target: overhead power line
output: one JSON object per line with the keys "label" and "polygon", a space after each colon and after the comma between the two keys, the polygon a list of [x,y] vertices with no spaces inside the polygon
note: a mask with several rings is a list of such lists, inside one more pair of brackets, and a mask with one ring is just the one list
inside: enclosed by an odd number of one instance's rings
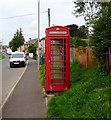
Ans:
{"label": "overhead power line", "polygon": [[1,19],[11,19],[19,17],[31,16],[32,15],[37,15],[37,13],[30,13],[32,14],[27,14],[15,16],[8,17],[0,18]]}

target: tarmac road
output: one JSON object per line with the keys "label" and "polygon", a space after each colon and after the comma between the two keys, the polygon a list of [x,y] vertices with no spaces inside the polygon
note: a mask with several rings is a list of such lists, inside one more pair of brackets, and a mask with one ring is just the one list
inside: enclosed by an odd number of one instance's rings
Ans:
{"label": "tarmac road", "polygon": [[46,107],[45,100],[42,94],[43,94],[42,91],[40,81],[38,75],[37,65],[37,61],[33,60],[29,60],[29,64],[26,70],[26,71],[20,81],[17,85],[12,95],[9,99],[7,103],[5,105],[3,109],[2,116],[4,118],[46,118],[46,113],[47,109]]}
{"label": "tarmac road", "polygon": [[4,59],[0,62],[2,62],[2,70],[1,68],[2,72],[1,70],[2,74],[2,104],[4,102],[10,92],[12,88],[18,80],[23,72],[25,68],[24,67],[12,68],[9,67],[9,56],[7,55],[5,55],[5,59]]}

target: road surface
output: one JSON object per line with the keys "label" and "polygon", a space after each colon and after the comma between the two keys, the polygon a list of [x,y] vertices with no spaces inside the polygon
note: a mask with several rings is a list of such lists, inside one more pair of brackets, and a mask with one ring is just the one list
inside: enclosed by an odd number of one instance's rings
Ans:
{"label": "road surface", "polygon": [[2,103],[3,103],[7,96],[10,92],[15,83],[16,83],[23,72],[25,68],[24,67],[14,68],[10,68],[9,65],[9,57],[10,56],[6,55],[6,58],[2,60]]}
{"label": "road surface", "polygon": [[6,104],[5,105],[2,112],[2,117],[5,118],[37,118],[46,118],[47,109],[45,99],[43,96],[41,83],[39,79],[39,74],[37,65],[37,61],[35,60],[29,60],[29,64],[24,74],[19,82],[16,87],[13,93],[10,97]]}

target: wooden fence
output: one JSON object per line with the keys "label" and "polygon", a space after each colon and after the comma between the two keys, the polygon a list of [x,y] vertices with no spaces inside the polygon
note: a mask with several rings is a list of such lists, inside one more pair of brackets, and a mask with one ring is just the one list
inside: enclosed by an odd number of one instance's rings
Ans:
{"label": "wooden fence", "polygon": [[73,48],[74,52],[74,60],[80,61],[78,62],[86,68],[90,68],[98,64],[97,60],[94,56],[92,52],[92,49],[90,48]]}
{"label": "wooden fence", "polygon": [[109,47],[106,53],[106,63],[108,67],[108,70],[107,68],[108,72],[108,73],[111,77],[111,47]]}
{"label": "wooden fence", "polygon": [[[98,62],[94,55],[93,56],[92,48],[71,48],[70,51],[70,59],[71,61],[76,60],[83,66],[86,68],[90,68],[97,65],[98,63]],[[107,71],[110,76],[111,76],[111,47],[109,47],[106,53],[106,57]]]}

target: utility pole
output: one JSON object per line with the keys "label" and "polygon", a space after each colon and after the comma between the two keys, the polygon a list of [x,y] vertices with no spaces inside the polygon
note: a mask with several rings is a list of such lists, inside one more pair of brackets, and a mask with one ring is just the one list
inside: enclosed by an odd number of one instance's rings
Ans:
{"label": "utility pole", "polygon": [[39,46],[40,37],[40,0],[38,0],[38,72],[39,70],[39,55],[40,57],[39,53],[40,55],[40,49],[39,51],[40,47],[39,49],[40,45]]}
{"label": "utility pole", "polygon": [[48,8],[48,25],[50,28],[50,8]]}

